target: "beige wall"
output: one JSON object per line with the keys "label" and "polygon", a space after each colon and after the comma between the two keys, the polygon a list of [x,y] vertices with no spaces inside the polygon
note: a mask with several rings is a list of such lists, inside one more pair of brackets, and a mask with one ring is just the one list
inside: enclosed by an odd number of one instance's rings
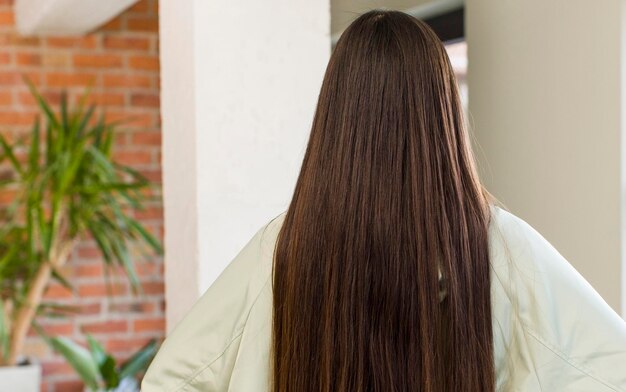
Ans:
{"label": "beige wall", "polygon": [[540,0],[510,1],[466,0],[466,30],[468,45],[468,78],[470,122],[476,136],[475,148],[479,157],[482,177],[488,188],[516,214],[526,220],[548,239],[587,279],[614,309],[621,311],[623,281],[622,273],[623,213],[622,135],[624,128],[621,86],[624,50],[620,27],[623,22],[620,0],[611,0],[600,3],[582,0]]}

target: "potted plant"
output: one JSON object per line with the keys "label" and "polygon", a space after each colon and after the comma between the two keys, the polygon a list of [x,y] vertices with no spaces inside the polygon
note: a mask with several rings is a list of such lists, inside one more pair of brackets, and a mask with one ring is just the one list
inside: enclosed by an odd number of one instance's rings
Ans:
{"label": "potted plant", "polygon": [[[106,272],[112,267],[122,267],[129,279],[134,293],[141,291],[130,250],[133,242],[138,242],[142,251],[162,253],[161,244],[142,224],[133,218],[129,211],[142,208],[146,197],[144,192],[150,183],[135,170],[116,162],[112,157],[112,148],[118,123],[105,122],[103,115],[96,118],[94,105],[86,105],[88,96],[86,92],[75,107],[69,108],[66,94],[62,93],[59,111],[55,113],[31,83],[26,80],[41,112],[43,121],[37,118],[27,139],[11,141],[0,133],[0,192],[10,192],[12,201],[0,206],[0,390],[19,390],[9,371],[23,372],[28,361],[23,357],[24,341],[38,314],[43,310],[42,299],[49,283],[54,280],[71,289],[73,285],[60,273],[73,248],[81,238],[92,237],[100,251]],[[25,381],[33,381],[38,371],[36,367]],[[11,387],[3,386],[3,380],[9,380]]]}
{"label": "potted plant", "polygon": [[158,348],[156,340],[152,339],[119,366],[113,356],[105,351],[99,343],[89,335],[87,335],[88,349],[66,337],[53,337],[47,339],[50,345],[65,358],[78,374],[83,381],[87,390],[94,392],[139,392],[139,386],[138,375],[146,370]]}

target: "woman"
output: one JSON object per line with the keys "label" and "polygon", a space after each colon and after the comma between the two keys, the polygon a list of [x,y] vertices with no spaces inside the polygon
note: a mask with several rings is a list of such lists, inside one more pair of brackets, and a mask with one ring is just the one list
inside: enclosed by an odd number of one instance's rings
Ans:
{"label": "woman", "polygon": [[143,391],[272,391],[277,392],[386,391],[626,391],[626,324],[560,254],[526,222],[494,204],[495,199],[479,184],[454,74],[442,43],[427,25],[399,11],[374,10],[361,15],[345,30],[331,57],[324,78],[305,156],[289,209],[262,226],[166,340],[143,380]]}

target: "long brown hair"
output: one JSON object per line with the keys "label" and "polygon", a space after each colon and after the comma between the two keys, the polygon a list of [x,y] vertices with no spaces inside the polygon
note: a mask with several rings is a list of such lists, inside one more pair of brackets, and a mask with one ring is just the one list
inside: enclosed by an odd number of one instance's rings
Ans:
{"label": "long brown hair", "polygon": [[377,9],[362,14],[344,31],[334,50],[325,73],[300,173],[275,246],[273,273],[272,392],[493,391],[495,386],[491,316],[488,236],[490,195],[479,182],[453,70],[442,42],[426,24],[403,12]]}

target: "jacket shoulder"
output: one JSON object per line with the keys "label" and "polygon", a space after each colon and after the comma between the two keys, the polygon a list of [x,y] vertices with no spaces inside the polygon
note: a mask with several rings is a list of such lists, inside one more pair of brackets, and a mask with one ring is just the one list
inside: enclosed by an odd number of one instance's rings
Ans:
{"label": "jacket shoulder", "polygon": [[267,301],[271,293],[270,286],[273,254],[275,241],[286,212],[282,212],[260,228],[196,302],[190,310],[165,339],[146,373],[141,385],[142,392],[165,391],[219,391],[227,389],[230,376],[237,357],[242,336],[250,315],[258,301]]}
{"label": "jacket shoulder", "polygon": [[[508,365],[500,364],[503,384],[506,379],[515,380],[519,385],[533,383],[539,390],[598,391],[626,391],[626,324],[569,262],[535,229],[521,218],[497,206],[493,206],[490,230],[490,254],[492,266],[492,298],[494,314],[494,342],[501,346],[495,355],[502,361],[508,360]],[[505,390],[517,390],[515,384]],[[510,355],[518,356],[511,360]]]}

